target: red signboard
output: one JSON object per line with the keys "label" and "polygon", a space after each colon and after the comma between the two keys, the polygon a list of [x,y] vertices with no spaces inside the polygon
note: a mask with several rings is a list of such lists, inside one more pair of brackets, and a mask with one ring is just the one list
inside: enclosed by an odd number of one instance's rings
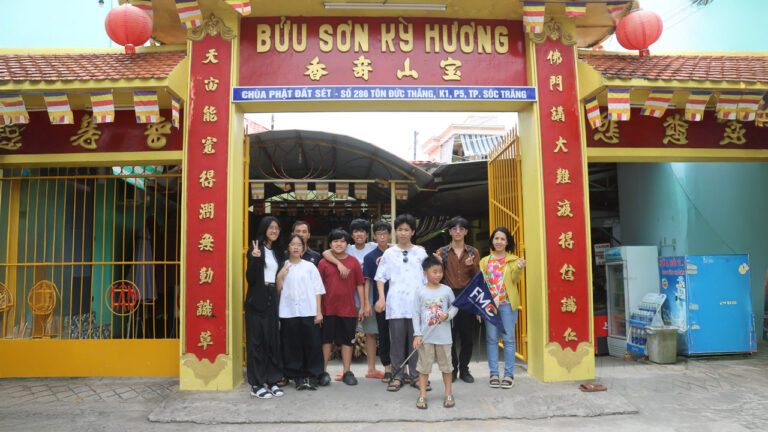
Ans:
{"label": "red signboard", "polygon": [[546,233],[549,341],[559,343],[563,349],[570,348],[576,351],[579,343],[590,341],[589,313],[591,299],[589,295],[587,258],[589,251],[587,246],[583,160],[581,147],[576,74],[573,48],[547,38],[544,42],[535,45],[538,74],[538,86],[542,147],[542,161]]}
{"label": "red signboard", "polygon": [[[757,127],[754,121],[743,122],[734,120],[726,121],[718,121],[714,111],[706,111],[702,121],[684,121],[684,109],[668,109],[661,118],[640,115],[641,108],[631,108],[630,121],[618,121],[608,122],[604,114],[599,128],[592,129],[587,122],[587,146],[592,147],[666,148],[750,149],[768,149],[768,127]],[[601,107],[601,112],[606,112],[607,108]]]}
{"label": "red signboard", "polygon": [[240,86],[325,85],[461,85],[525,86],[527,81],[523,31],[521,21],[375,17],[268,17],[241,20]]}
{"label": "red signboard", "polygon": [[214,362],[218,354],[227,353],[226,314],[227,272],[226,261],[228,250],[226,235],[227,217],[227,178],[230,75],[232,43],[219,37],[206,36],[202,41],[192,43],[190,59],[190,96],[186,175],[186,252],[185,289],[186,295],[184,353],[193,353],[199,358]]}
{"label": "red signboard", "polygon": [[88,111],[74,111],[74,124],[51,124],[47,112],[43,111],[30,112],[30,122],[26,124],[4,125],[0,127],[0,154],[49,154],[103,152],[124,152],[182,150],[182,132],[171,125],[171,110],[161,110],[162,122],[146,124],[136,124],[134,110],[115,111],[115,122],[96,124],[92,123],[92,113]]}

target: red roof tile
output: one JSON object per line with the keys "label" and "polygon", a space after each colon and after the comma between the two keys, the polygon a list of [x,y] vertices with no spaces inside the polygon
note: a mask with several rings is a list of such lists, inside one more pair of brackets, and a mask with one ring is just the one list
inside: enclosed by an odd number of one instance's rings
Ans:
{"label": "red roof tile", "polygon": [[186,55],[184,51],[160,51],[140,53],[129,55],[122,53],[74,54],[0,55],[0,82],[6,81],[50,81],[134,79],[167,78],[173,69],[183,60]]}
{"label": "red roof tile", "polygon": [[586,62],[607,78],[618,79],[682,80],[768,82],[768,56],[670,55],[653,55],[645,57],[640,57],[636,55],[592,54],[583,52],[578,55],[581,60]]}

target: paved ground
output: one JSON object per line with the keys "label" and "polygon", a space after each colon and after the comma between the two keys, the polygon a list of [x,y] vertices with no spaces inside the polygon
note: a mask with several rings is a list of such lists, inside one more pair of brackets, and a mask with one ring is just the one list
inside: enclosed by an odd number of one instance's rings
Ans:
{"label": "paved ground", "polygon": [[[511,390],[490,390],[486,384],[487,366],[480,362],[473,363],[472,370],[478,380],[475,384],[455,383],[457,406],[448,411],[440,405],[442,385],[437,374],[433,374],[429,409],[424,412],[413,407],[418,391],[407,387],[396,393],[387,393],[381,383],[363,379],[354,389],[338,382],[316,392],[297,392],[290,387],[283,398],[264,401],[249,398],[245,385],[235,392],[179,392],[176,380],[166,378],[0,379],[0,429],[4,431],[75,430],[100,431],[186,431],[211,430],[238,431],[242,430],[283,431],[289,426],[292,432],[317,431],[392,431],[471,430],[508,431],[514,428],[537,431],[561,429],[583,431],[603,430],[642,431],[718,431],[768,430],[768,345],[761,345],[759,354],[743,357],[684,359],[673,365],[661,365],[604,357],[597,358],[597,381],[609,387],[606,393],[583,393],[577,390],[579,383],[544,384],[528,376],[522,364],[516,370],[516,387]],[[359,375],[364,371],[363,363],[356,363],[352,369]],[[340,366],[334,363],[328,368],[334,373]]]}

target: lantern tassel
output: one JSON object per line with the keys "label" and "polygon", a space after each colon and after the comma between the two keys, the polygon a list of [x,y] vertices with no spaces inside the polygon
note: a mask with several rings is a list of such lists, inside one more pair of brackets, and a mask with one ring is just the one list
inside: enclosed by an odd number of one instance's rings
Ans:
{"label": "lantern tassel", "polygon": [[134,55],[136,54],[136,50],[134,45],[130,44],[126,44],[125,47],[125,53],[127,54]]}

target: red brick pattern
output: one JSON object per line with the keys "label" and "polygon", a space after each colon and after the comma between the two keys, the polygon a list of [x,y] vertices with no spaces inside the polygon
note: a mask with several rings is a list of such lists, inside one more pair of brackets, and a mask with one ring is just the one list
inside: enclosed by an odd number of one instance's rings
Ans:
{"label": "red brick pattern", "polygon": [[129,55],[122,53],[78,54],[0,55],[0,82],[17,81],[46,81],[91,80],[137,79],[167,78],[170,73],[185,58],[185,51],[164,51],[156,52],[138,53],[134,55]]}
{"label": "red brick pattern", "polygon": [[656,80],[737,81],[754,82],[768,82],[768,56],[730,56],[708,55],[653,55],[646,57],[641,57],[634,55],[590,54],[581,52],[579,56],[580,60],[584,61],[601,73],[605,77],[611,79],[630,79],[634,78]]}

